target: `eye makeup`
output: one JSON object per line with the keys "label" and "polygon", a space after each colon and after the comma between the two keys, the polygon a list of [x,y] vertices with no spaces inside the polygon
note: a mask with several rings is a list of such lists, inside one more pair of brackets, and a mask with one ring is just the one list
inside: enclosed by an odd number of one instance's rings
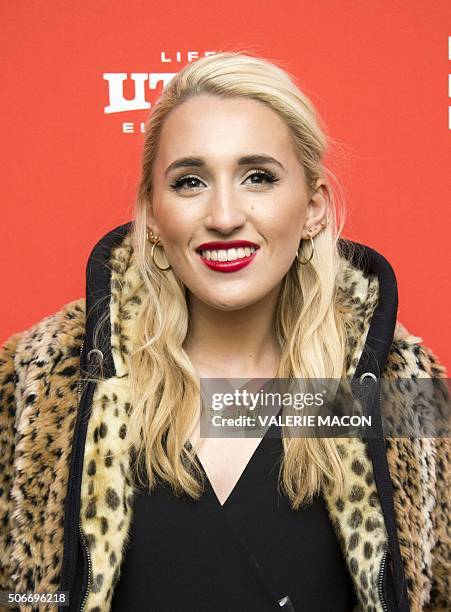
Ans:
{"label": "eye makeup", "polygon": [[[249,178],[257,176],[263,179],[265,183],[270,184],[274,184],[280,180],[274,173],[266,169],[253,169],[248,175],[245,180],[246,182]],[[193,181],[204,182],[199,176],[192,174],[188,174],[190,175],[185,175],[174,180],[170,185],[173,190],[178,191],[184,188],[188,181]],[[251,182],[252,185],[260,185],[265,184],[260,182]],[[193,189],[197,188],[192,185]]]}

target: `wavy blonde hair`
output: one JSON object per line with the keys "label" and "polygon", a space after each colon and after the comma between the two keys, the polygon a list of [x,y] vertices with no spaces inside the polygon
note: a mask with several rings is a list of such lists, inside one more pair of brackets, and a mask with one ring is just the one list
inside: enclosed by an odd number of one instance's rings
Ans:
{"label": "wavy blonde hair", "polygon": [[[330,197],[329,224],[315,239],[315,255],[308,265],[300,265],[296,259],[283,281],[276,312],[276,332],[281,354],[278,376],[286,378],[342,378],[346,358],[346,327],[336,299],[336,278],[339,267],[337,241],[342,225],[342,218],[330,180],[336,177],[321,163],[330,141],[312,104],[289,73],[270,61],[240,52],[224,52],[195,61],[177,73],[167,85],[155,105],[146,125],[141,178],[138,191],[132,240],[136,261],[146,289],[137,323],[135,348],[129,357],[132,409],[127,436],[136,453],[138,478],[142,480],[139,467],[145,465],[147,484],[151,490],[159,478],[168,483],[177,495],[183,492],[198,499],[204,484],[195,460],[195,450],[186,446],[199,404],[199,380],[183,346],[187,334],[189,321],[185,287],[172,271],[161,272],[152,263],[146,233],[146,215],[152,199],[152,173],[160,135],[165,119],[172,110],[193,96],[207,94],[225,98],[240,96],[264,102],[284,120],[289,129],[299,162],[304,168],[307,185],[312,191],[318,178],[326,179]],[[324,483],[341,491],[344,479],[343,467],[334,439],[284,437],[279,481],[294,509],[311,500]]]}

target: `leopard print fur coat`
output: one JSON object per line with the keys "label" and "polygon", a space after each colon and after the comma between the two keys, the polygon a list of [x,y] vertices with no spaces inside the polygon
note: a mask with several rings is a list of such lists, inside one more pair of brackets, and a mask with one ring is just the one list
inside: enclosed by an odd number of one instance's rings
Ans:
{"label": "leopard print fur coat", "polygon": [[[127,360],[143,290],[134,257],[128,227],[120,230],[112,232],[94,253],[108,270],[107,306],[110,322],[111,357],[114,369],[93,388],[88,411],[80,417],[80,352],[87,335],[87,297],[73,301],[27,330],[10,337],[0,352],[0,589],[16,592],[29,591],[44,593],[67,587],[75,571],[75,561],[67,560],[80,537],[89,560],[89,576],[76,609],[92,612],[108,612],[119,575],[133,515],[133,489],[129,458],[124,443],[131,408]],[[403,567],[408,604],[398,609],[415,611],[451,611],[450,587],[449,476],[449,438],[399,438],[385,440],[386,459],[389,470],[397,540]],[[339,448],[347,474],[344,494],[337,498],[325,489],[323,494],[353,582],[360,612],[381,612],[387,609],[381,594],[382,568],[393,564],[389,534],[367,442],[359,438],[344,438]],[[379,276],[363,270],[344,256],[337,286],[359,323],[361,333],[350,341],[349,373],[353,373],[362,354],[381,297]],[[382,377],[395,381],[400,378],[445,378],[445,370],[430,350],[398,322],[389,344]],[[403,405],[403,392],[394,388],[394,411]],[[38,610],[57,610],[55,604],[39,604]],[[80,437],[81,422],[85,425],[85,434]]]}

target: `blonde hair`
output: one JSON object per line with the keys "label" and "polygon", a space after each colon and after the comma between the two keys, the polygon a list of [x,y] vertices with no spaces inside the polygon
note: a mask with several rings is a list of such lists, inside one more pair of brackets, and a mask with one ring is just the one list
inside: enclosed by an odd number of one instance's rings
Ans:
{"label": "blonde hair", "polygon": [[[195,450],[185,446],[195,418],[199,395],[199,381],[183,346],[188,331],[188,314],[184,284],[171,271],[161,272],[151,262],[149,244],[146,238],[146,213],[151,202],[152,174],[159,138],[165,119],[172,110],[193,96],[207,94],[226,98],[240,96],[264,102],[283,119],[289,129],[296,154],[305,171],[307,185],[312,191],[318,178],[336,179],[322,163],[329,141],[312,104],[286,71],[267,60],[238,52],[224,52],[197,60],[177,73],[167,85],[154,107],[146,125],[141,180],[138,191],[132,240],[136,261],[146,289],[137,323],[135,348],[129,358],[132,407],[127,438],[136,451],[137,467],[144,461],[150,490],[159,478],[168,483],[176,494],[185,493],[196,499],[202,492],[202,475],[195,462]],[[315,255],[308,265],[300,265],[296,259],[284,279],[276,311],[276,332],[281,354],[278,376],[286,378],[342,378],[345,363],[346,329],[336,301],[336,278],[339,266],[337,241],[342,225],[342,217],[333,188],[327,179],[330,201],[329,224],[315,239]],[[280,482],[294,509],[311,500],[324,483],[340,492],[344,481],[343,467],[334,439],[284,437]],[[305,260],[309,251],[308,247],[301,255]]]}

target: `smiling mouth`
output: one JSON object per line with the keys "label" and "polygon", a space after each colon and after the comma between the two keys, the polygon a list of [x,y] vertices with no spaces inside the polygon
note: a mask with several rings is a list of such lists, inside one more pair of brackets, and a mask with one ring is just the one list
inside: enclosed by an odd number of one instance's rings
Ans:
{"label": "smiling mouth", "polygon": [[258,247],[241,247],[237,248],[224,249],[200,250],[197,251],[202,257],[210,261],[217,261],[222,262],[235,261],[249,257],[257,251]]}
{"label": "smiling mouth", "polygon": [[235,272],[245,267],[251,263],[255,257],[260,247],[238,247],[226,249],[196,249],[202,263],[212,270],[219,272]]}

